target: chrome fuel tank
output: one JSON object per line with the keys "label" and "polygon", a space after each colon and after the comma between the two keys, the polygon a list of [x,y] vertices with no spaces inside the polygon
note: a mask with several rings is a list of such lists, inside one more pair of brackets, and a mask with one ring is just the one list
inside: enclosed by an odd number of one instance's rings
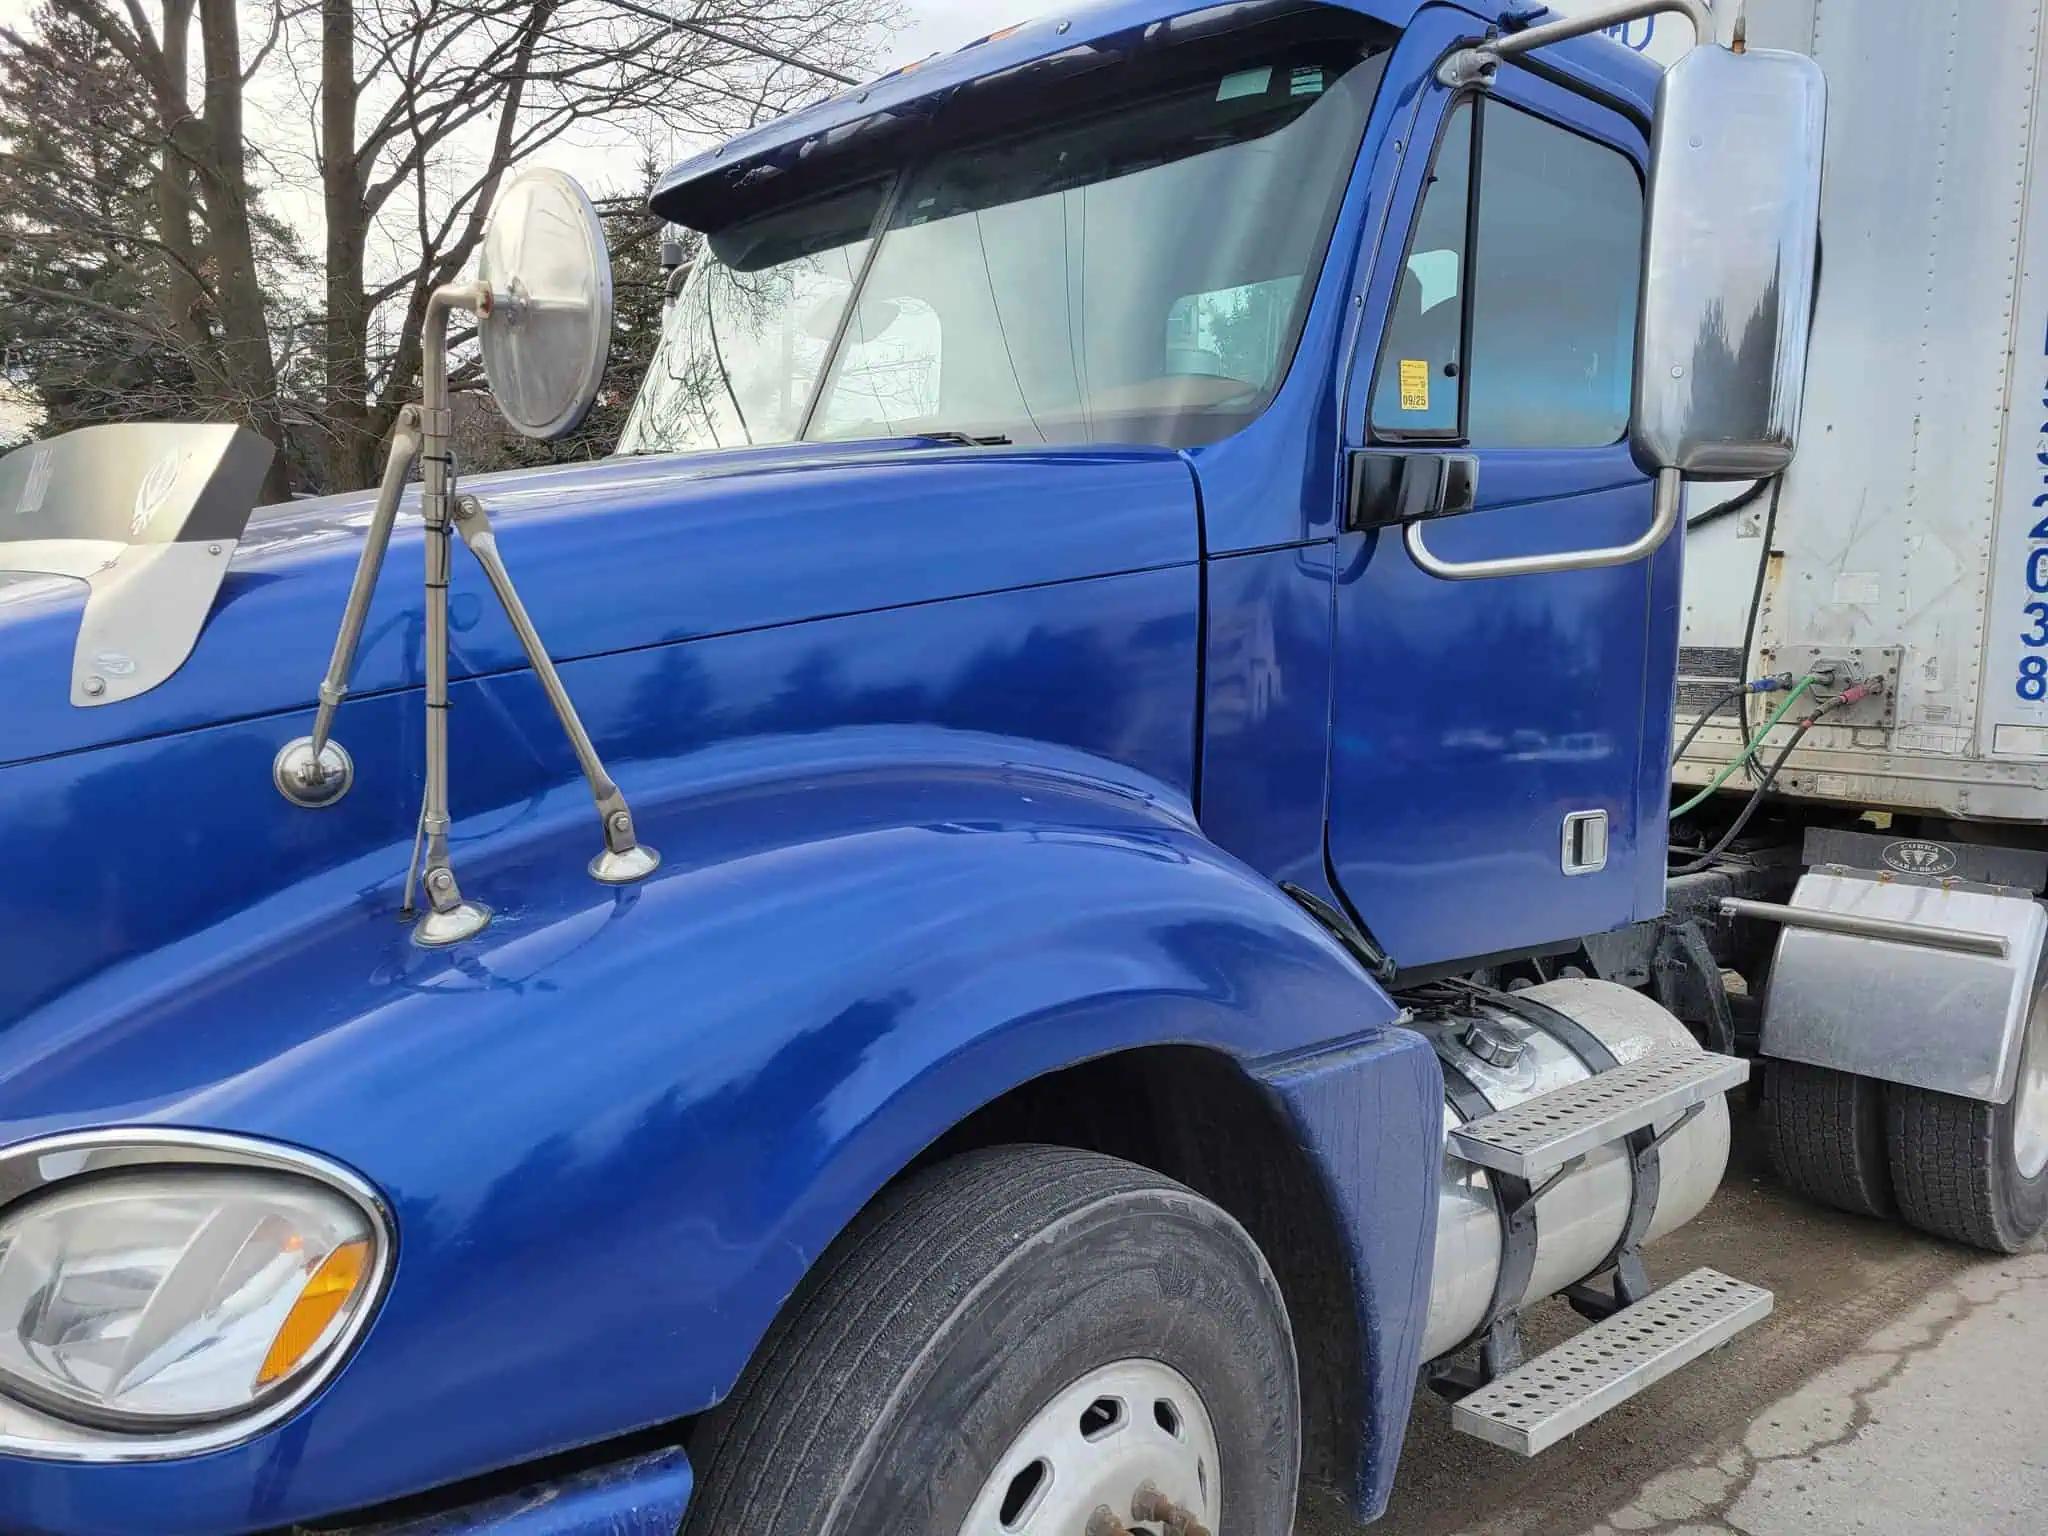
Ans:
{"label": "chrome fuel tank", "polygon": [[[1423,1358],[1434,1359],[1466,1344],[1485,1323],[1502,1256],[1502,1218],[1488,1172],[1451,1154],[1446,1144],[1431,1295]],[[1414,1023],[1497,1111],[1593,1075],[1588,1065],[1560,1035],[1502,1007],[1476,999],[1468,1010],[1442,1014],[1420,1013]],[[1537,1249],[1531,1279],[1519,1304],[1531,1303],[1588,1277],[1610,1256],[1627,1220],[1632,1186],[1625,1148],[1618,1143],[1600,1148],[1541,1195],[1536,1207]],[[1574,978],[1547,983],[1517,994],[1573,1019],[1624,1065],[1656,1050],[1698,1045],[1680,1022],[1648,997],[1612,983]],[[1720,1184],[1730,1147],[1726,1102],[1717,1094],[1692,1121],[1660,1145],[1657,1202],[1647,1235],[1652,1239],[1697,1217]],[[1479,1049],[1511,1061],[1497,1066],[1465,1043],[1475,1021],[1483,1025]],[[1464,1119],[1448,1100],[1444,1112],[1445,1135]],[[1483,1037],[1510,1045],[1497,1051]]]}

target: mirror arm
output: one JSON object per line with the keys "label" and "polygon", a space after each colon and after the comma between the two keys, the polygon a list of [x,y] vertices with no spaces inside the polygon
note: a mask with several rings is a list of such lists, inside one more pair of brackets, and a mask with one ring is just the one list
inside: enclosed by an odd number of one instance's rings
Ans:
{"label": "mirror arm", "polygon": [[636,840],[631,813],[621,790],[605,769],[502,559],[487,512],[476,496],[464,494],[457,499],[454,515],[456,529],[483,569],[519,639],[589,784],[601,820],[606,847],[588,865],[592,877],[607,884],[627,884],[645,877],[659,865],[659,853]]}
{"label": "mirror arm", "polygon": [[1655,479],[1652,522],[1643,535],[1626,545],[1521,557],[1504,557],[1466,562],[1446,561],[1434,555],[1425,544],[1422,523],[1410,522],[1403,529],[1404,545],[1414,562],[1430,575],[1447,580],[1474,580],[1509,576],[1550,574],[1601,568],[1635,562],[1653,553],[1676,528],[1683,499],[1683,482],[1680,470],[1660,468]]}
{"label": "mirror arm", "polygon": [[273,780],[279,790],[290,802],[310,809],[333,805],[348,791],[353,779],[353,761],[331,734],[338,709],[345,698],[366,616],[387,550],[403,488],[423,444],[419,407],[408,405],[399,413],[362,551],[352,581],[326,675],[317,689],[318,706],[311,734],[286,743],[273,763]]}
{"label": "mirror arm", "polygon": [[[1607,0],[1568,18],[1530,28],[1452,52],[1438,68],[1439,82],[1453,89],[1488,83],[1502,61],[1539,48],[1630,21],[1672,12],[1686,16],[1693,24],[1696,45],[1716,40],[1714,14],[1707,0]],[[1734,0],[1739,37],[1743,0]]]}

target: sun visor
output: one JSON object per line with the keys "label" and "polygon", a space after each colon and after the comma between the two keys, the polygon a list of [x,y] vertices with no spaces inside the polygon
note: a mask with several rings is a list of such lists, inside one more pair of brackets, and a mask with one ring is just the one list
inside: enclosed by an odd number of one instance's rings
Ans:
{"label": "sun visor", "polygon": [[1070,109],[1067,92],[1089,76],[1205,44],[1227,51],[1233,38],[1278,23],[1341,30],[1371,23],[1377,0],[1233,0],[1206,6],[1179,0],[1115,0],[1066,18],[1048,17],[1001,29],[948,54],[932,55],[751,130],[680,163],[661,177],[649,206],[659,218],[710,233],[758,212],[862,180],[899,165],[944,113],[947,134],[987,132],[1003,122],[1042,120]]}
{"label": "sun visor", "polygon": [[74,656],[69,700],[77,707],[96,707],[138,696],[166,680],[185,662],[198,638],[258,496],[275,450],[262,436],[233,425],[138,423],[87,427],[15,450],[0,460],[0,570],[83,580],[88,589]]}

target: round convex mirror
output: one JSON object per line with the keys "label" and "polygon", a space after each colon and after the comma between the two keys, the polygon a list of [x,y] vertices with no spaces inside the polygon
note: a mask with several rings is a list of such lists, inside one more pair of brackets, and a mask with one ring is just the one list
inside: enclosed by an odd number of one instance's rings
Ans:
{"label": "round convex mirror", "polygon": [[600,221],[590,201],[574,178],[554,169],[535,168],[524,171],[507,185],[495,205],[482,245],[479,274],[494,294],[490,309],[478,322],[485,374],[500,413],[521,434],[541,440],[560,438],[579,425],[596,396],[608,357],[612,325],[611,263]]}

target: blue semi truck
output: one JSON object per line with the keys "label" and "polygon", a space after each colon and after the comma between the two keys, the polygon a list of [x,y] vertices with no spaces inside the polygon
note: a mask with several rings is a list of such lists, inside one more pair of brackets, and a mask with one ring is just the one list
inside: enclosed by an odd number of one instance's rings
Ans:
{"label": "blue semi truck", "polygon": [[[473,319],[498,405],[538,439],[572,428],[598,386],[610,300],[601,233],[574,184],[537,172],[507,189],[476,277],[439,289],[427,314],[421,401],[401,418],[377,492],[250,511],[270,448],[230,425],[88,428],[0,460],[0,569],[0,678],[0,1530],[49,1536],[203,1536],[273,1530],[750,1536],[1283,1536],[1305,1479],[1380,1512],[1419,1382],[1480,1438],[1531,1455],[1769,1312],[1769,1293],[1711,1270],[1652,1278],[1642,1248],[1704,1207],[1728,1155],[1726,1092],[1749,1072],[1646,994],[1555,959],[1663,915],[1684,483],[1777,474],[1794,449],[1815,255],[1824,87],[1812,60],[1718,39],[1705,0],[1623,0],[1564,21],[1430,0],[1121,0],[1006,31],[767,125],[672,170],[653,210],[704,235],[616,457],[463,482],[450,450],[449,320]],[[1701,39],[1665,76],[1596,29],[1656,12]],[[1524,1359],[1522,1307],[1563,1292],[1590,1322],[1559,1350]]]}

